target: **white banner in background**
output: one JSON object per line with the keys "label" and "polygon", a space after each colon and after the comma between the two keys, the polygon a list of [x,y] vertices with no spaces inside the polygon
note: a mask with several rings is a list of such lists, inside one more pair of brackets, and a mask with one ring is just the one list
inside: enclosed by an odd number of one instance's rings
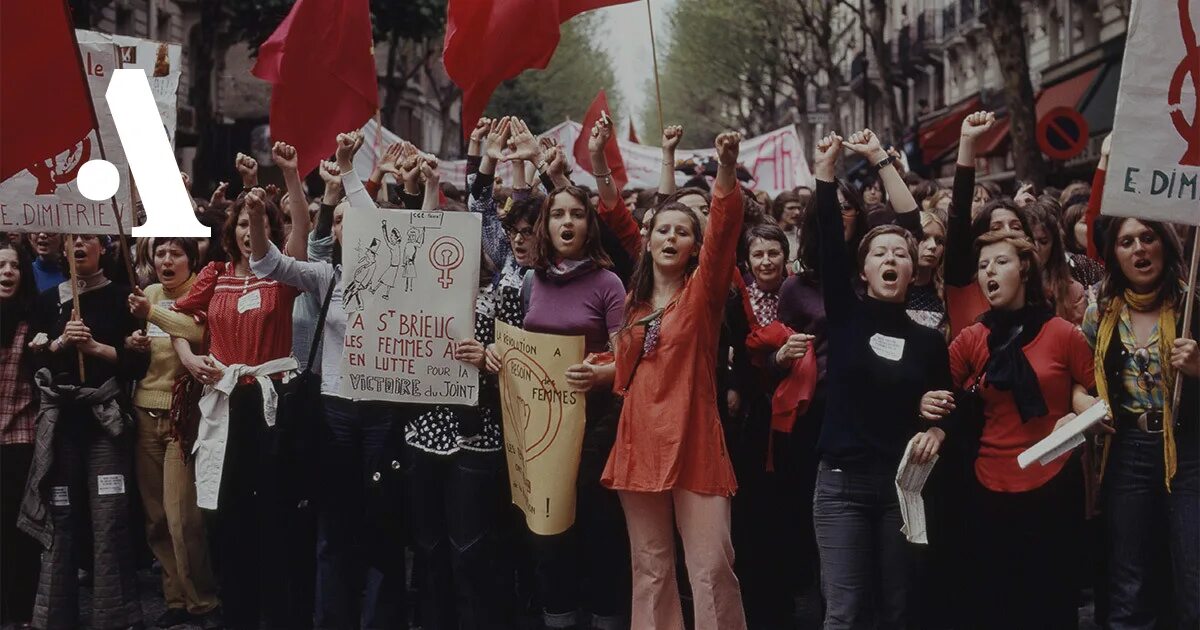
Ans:
{"label": "white banner in background", "polygon": [[[749,187],[774,195],[783,190],[814,185],[814,179],[806,159],[805,148],[794,127],[790,125],[763,135],[742,140],[739,161],[754,178]],[[629,179],[628,188],[658,188],[661,165],[661,148],[633,143],[617,138]],[[402,141],[399,136],[371,120],[363,127],[364,147],[355,157],[355,171],[364,179],[371,173],[376,162],[390,144]],[[594,188],[594,178],[574,160],[573,150],[574,142],[582,130],[582,124],[567,120],[542,133],[540,137],[553,137],[565,148],[572,171],[572,181]],[[444,180],[462,188],[466,178],[466,160],[449,160],[440,162],[439,169]],[[676,149],[676,160],[716,158],[715,148],[694,150]],[[511,163],[500,164],[498,173],[504,182],[511,182]],[[691,176],[676,171],[675,176],[677,184],[682,185]]]}
{"label": "white banner in background", "polygon": [[1200,8],[1194,1],[1134,0],[1131,11],[1113,128],[1112,146],[1102,203],[1102,213],[1108,215],[1131,216],[1200,226],[1200,56],[1195,33],[1200,32]]}
{"label": "white banner in background", "polygon": [[354,208],[346,212],[343,235],[343,304],[348,316],[342,363],[342,395],[355,399],[432,404],[476,404],[479,384],[477,369],[452,358],[457,342],[474,336],[475,304],[479,280],[481,245],[481,221],[479,213],[439,212]]}

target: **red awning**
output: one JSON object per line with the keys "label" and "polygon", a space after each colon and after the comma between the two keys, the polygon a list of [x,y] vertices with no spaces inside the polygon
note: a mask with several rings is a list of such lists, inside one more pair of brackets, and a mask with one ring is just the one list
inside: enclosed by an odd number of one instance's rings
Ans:
{"label": "red awning", "polygon": [[[1077,108],[1084,94],[1094,81],[1102,67],[1096,67],[1057,84],[1047,87],[1038,95],[1034,114],[1038,120],[1051,110],[1057,107]],[[1008,117],[996,121],[998,122],[976,142],[977,155],[982,156],[994,155],[1000,149],[1005,147],[1009,133],[1010,121]]]}
{"label": "red awning", "polygon": [[1036,115],[1039,119],[1051,110],[1057,107],[1064,107],[1077,108],[1084,93],[1094,80],[1101,68],[1096,67],[1057,84],[1044,89],[1038,98],[1036,108]]}
{"label": "red awning", "polygon": [[923,125],[918,140],[924,162],[931,163],[948,151],[957,146],[962,121],[971,113],[978,110],[981,106],[981,100],[976,96],[949,111],[941,117]]}

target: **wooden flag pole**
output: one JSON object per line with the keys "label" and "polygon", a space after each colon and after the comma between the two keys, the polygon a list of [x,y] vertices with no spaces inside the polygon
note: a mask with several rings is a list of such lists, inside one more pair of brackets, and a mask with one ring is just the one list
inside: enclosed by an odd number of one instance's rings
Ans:
{"label": "wooden flag pole", "polygon": [[[74,254],[74,235],[67,234],[68,241],[64,246],[64,253],[68,261],[69,272],[70,276],[69,281],[71,287],[73,308],[71,320],[82,320],[79,295],[79,289],[76,262]],[[81,383],[86,380],[86,375],[84,361],[84,356],[80,350],[76,348],[78,363],[78,370]]]}
{"label": "wooden flag pole", "polygon": [[651,0],[646,0],[647,15],[650,33],[655,84],[658,116],[660,127],[660,136],[665,128],[661,93],[658,64],[651,6]]}
{"label": "wooden flag pole", "polygon": [[[1193,231],[1192,254],[1190,260],[1188,277],[1185,294],[1185,300],[1181,335],[1180,338],[1191,338],[1191,325],[1196,299],[1197,278],[1198,266],[1200,266],[1200,226],[1194,226]],[[1181,397],[1183,379],[1176,375],[1172,396],[1171,410],[1177,410]]]}
{"label": "wooden flag pole", "polygon": [[[137,280],[133,267],[122,223],[123,219],[115,193],[111,200],[117,223],[118,237],[122,258],[131,286],[136,285]],[[94,102],[90,97],[87,102],[91,113],[101,159],[106,159],[101,126]],[[119,48],[114,44],[114,59],[119,67],[121,64],[121,58]],[[72,39],[77,49],[79,45],[75,29],[70,28]],[[68,15],[71,15],[71,10],[67,0],[62,0]],[[129,179],[132,187],[134,180],[130,170]],[[88,94],[91,94],[90,85],[86,85]],[[81,59],[81,68],[86,78],[86,69],[83,69]],[[131,190],[131,201],[133,192]],[[74,269],[72,261],[72,270]]]}

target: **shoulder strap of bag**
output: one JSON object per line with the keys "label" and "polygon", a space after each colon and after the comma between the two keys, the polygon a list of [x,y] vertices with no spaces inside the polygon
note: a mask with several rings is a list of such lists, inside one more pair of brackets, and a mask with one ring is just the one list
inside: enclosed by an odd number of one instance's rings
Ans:
{"label": "shoulder strap of bag", "polygon": [[306,371],[312,371],[312,367],[314,363],[320,343],[324,325],[329,307],[331,303],[332,293],[336,284],[337,276],[335,272],[331,277],[325,298],[319,315],[314,333],[309,355],[306,365]]}

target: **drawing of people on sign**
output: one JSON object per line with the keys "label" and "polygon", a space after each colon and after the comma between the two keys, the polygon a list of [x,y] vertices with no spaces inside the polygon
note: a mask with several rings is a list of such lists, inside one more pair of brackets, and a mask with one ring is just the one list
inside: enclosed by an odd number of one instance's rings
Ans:
{"label": "drawing of people on sign", "polygon": [[405,283],[404,292],[411,292],[414,278],[416,277],[416,266],[417,255],[420,247],[424,242],[424,230],[416,227],[410,227],[407,233],[406,241],[403,248],[402,267],[402,275]]}
{"label": "drawing of people on sign", "polygon": [[378,274],[376,282],[371,292],[377,294],[380,288],[384,288],[382,297],[386,300],[390,295],[390,290],[395,286],[401,263],[401,240],[399,232],[396,228],[389,229],[385,219],[382,224],[384,241],[389,251],[389,258],[388,267],[384,269]]}
{"label": "drawing of people on sign", "polygon": [[378,238],[373,238],[367,248],[363,250],[359,258],[352,278],[346,287],[343,300],[344,307],[347,312],[354,312],[361,311],[364,306],[360,295],[363,290],[370,290],[376,268],[377,252],[380,242]]}

